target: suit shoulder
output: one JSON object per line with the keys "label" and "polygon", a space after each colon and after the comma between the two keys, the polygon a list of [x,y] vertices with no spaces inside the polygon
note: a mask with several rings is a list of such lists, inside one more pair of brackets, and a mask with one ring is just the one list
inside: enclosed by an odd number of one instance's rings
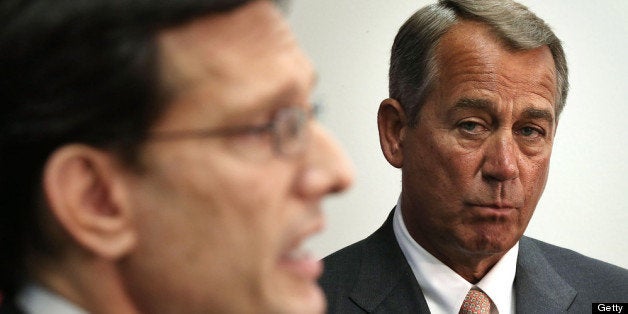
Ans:
{"label": "suit shoulder", "polygon": [[328,263],[332,265],[341,264],[347,261],[353,261],[359,259],[362,253],[363,248],[366,244],[368,238],[352,244],[341,249],[327,256],[323,259],[326,264]]}
{"label": "suit shoulder", "polygon": [[363,248],[366,244],[367,238],[343,248],[329,255],[323,259],[324,265],[324,272],[320,279],[321,284],[324,286],[333,282],[333,284],[338,284],[338,282],[344,282],[348,284],[350,277],[356,277],[360,268],[362,253],[363,255]]}
{"label": "suit shoulder", "polygon": [[606,272],[618,275],[619,276],[628,276],[628,269],[586,256],[582,254],[569,249],[550,244],[536,239],[526,238],[532,243],[542,250],[549,261],[569,268],[590,269],[595,273],[602,272]]}
{"label": "suit shoulder", "polygon": [[560,247],[534,239],[523,237],[521,243],[524,245],[533,245],[539,248],[543,253],[545,257],[558,273],[571,284],[582,289],[593,290],[622,292],[628,294],[628,270],[624,268],[599,260],[586,256],[572,250]]}

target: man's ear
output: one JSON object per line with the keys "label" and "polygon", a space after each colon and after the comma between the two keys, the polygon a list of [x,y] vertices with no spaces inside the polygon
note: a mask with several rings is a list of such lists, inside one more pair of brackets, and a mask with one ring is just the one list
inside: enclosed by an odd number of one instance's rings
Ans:
{"label": "man's ear", "polygon": [[378,112],[378,125],[380,144],[383,153],[388,162],[393,166],[400,169],[403,165],[403,143],[407,129],[407,121],[405,112],[402,106],[396,99],[388,98],[381,102]]}
{"label": "man's ear", "polygon": [[95,255],[112,260],[120,258],[126,254],[135,246],[136,236],[133,226],[131,209],[128,205],[128,192],[125,186],[123,170],[118,161],[109,153],[84,145],[65,145],[58,149],[49,157],[43,172],[43,189],[47,199],[48,207],[61,225],[81,247]]}

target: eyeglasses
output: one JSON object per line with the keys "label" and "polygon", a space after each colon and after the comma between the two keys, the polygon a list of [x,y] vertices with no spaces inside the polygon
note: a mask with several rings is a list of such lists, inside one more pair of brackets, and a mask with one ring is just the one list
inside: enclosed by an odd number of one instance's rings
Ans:
{"label": "eyeglasses", "polygon": [[[306,126],[309,119],[315,117],[318,113],[320,109],[320,105],[313,105],[310,109],[294,106],[281,108],[276,112],[268,123],[260,125],[236,126],[205,130],[191,130],[175,131],[155,132],[149,134],[149,139],[163,141],[196,138],[225,137],[239,137],[251,135],[257,135],[270,134],[273,152],[278,156],[289,156],[297,154],[303,150],[307,142],[308,134]],[[253,153],[258,154],[262,152],[258,151]]]}

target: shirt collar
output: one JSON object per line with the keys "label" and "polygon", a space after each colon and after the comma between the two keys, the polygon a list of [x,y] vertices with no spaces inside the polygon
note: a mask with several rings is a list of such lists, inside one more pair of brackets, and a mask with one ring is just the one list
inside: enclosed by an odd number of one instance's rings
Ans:
{"label": "shirt collar", "polygon": [[514,313],[514,280],[516,272],[516,266],[518,255],[519,242],[517,242],[493,267],[493,268],[475,285],[481,289],[490,297],[500,313]]}
{"label": "shirt collar", "polygon": [[[395,236],[421,288],[432,313],[457,313],[467,293],[474,285],[467,281],[420,246],[410,235],[405,225],[401,212],[401,198],[400,196],[394,213],[393,226]],[[476,286],[483,290],[492,300],[499,313],[514,313],[514,289],[513,284],[516,271],[516,264],[518,253],[518,241],[491,270],[482,279]]]}
{"label": "shirt collar", "polygon": [[26,313],[39,313],[62,314],[88,314],[84,310],[69,302],[69,301],[36,283],[29,283],[18,293],[16,302],[20,308],[25,310]]}

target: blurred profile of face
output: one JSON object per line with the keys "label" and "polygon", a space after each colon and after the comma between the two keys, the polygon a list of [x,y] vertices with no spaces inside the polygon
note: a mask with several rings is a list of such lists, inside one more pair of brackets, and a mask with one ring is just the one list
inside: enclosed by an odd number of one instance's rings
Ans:
{"label": "blurred profile of face", "polygon": [[[128,174],[138,238],[136,250],[123,262],[126,284],[142,310],[148,312],[211,313],[320,313],[325,311],[325,299],[316,281],[322,271],[321,263],[301,248],[303,241],[323,228],[324,218],[320,206],[324,196],[347,189],[352,179],[351,165],[337,144],[315,119],[306,121],[302,146],[297,153],[279,154],[270,132],[247,132],[215,137],[184,137],[173,140],[148,140],[139,153],[143,171]],[[283,109],[292,107],[311,111],[310,99],[315,80],[312,65],[297,45],[288,26],[274,5],[268,1],[254,1],[229,13],[211,15],[160,33],[158,37],[161,76],[167,92],[175,96],[165,112],[150,132],[161,133],[266,125]]]}
{"label": "blurred profile of face", "polygon": [[484,23],[462,21],[454,26],[443,36],[436,49],[438,68],[435,89],[421,109],[416,127],[407,128],[403,144],[403,185],[402,208],[408,230],[419,243],[439,259],[446,261],[472,256],[480,258],[503,254],[519,240],[528,224],[545,187],[556,126],[555,105],[557,100],[555,67],[551,53],[546,46],[526,51],[516,51],[506,48]]}

